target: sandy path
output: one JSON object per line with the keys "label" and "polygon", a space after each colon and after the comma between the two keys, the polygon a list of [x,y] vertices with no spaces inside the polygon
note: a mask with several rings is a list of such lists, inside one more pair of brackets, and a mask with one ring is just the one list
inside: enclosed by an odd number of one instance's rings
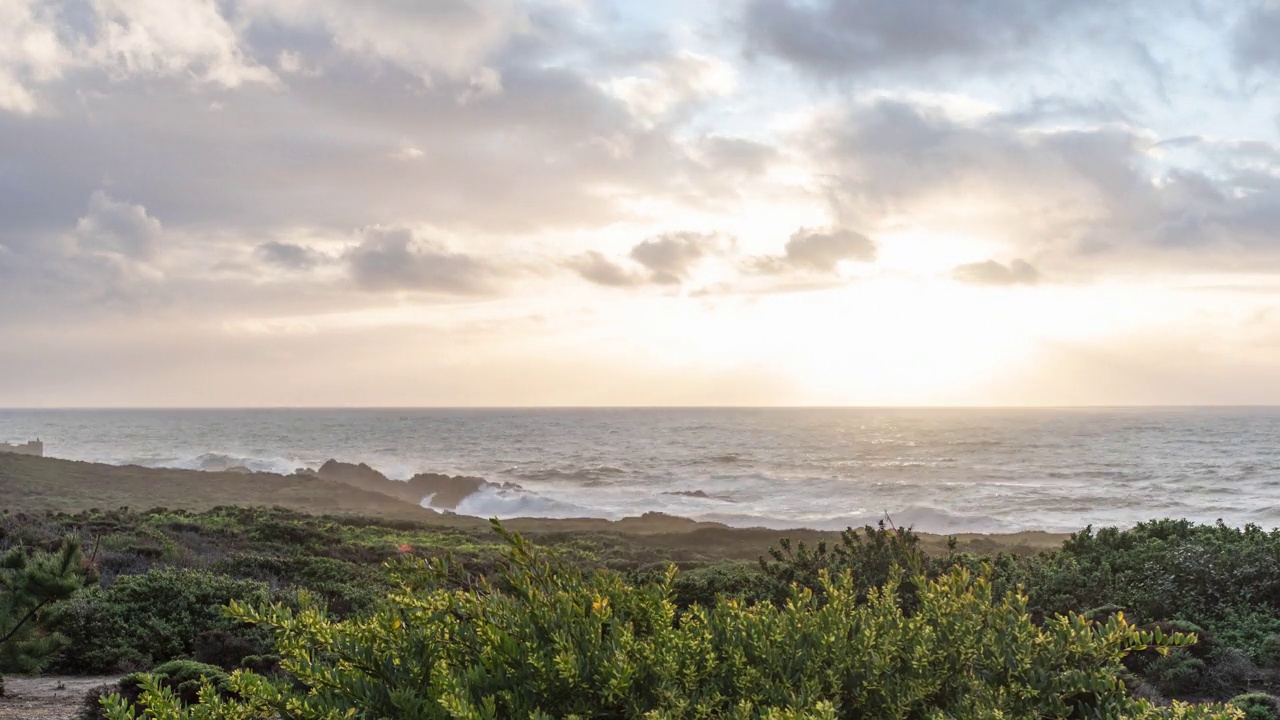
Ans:
{"label": "sandy path", "polygon": [[6,697],[0,698],[0,720],[74,720],[80,708],[82,699],[89,689],[118,681],[120,676],[73,677],[39,676],[31,677],[5,676]]}

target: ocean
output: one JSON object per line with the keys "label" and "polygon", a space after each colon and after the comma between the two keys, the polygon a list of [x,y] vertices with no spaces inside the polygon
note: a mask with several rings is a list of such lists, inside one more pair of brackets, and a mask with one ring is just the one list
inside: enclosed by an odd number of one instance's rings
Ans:
{"label": "ocean", "polygon": [[954,409],[497,409],[0,410],[0,442],[42,438],[49,456],[107,463],[210,470],[239,466],[276,473],[316,467],[328,459],[367,463],[392,478],[405,479],[418,472],[476,475],[520,488],[487,488],[463,500],[457,512],[484,517],[626,517],[654,511],[737,526],[839,529],[874,522],[888,514],[896,524],[931,532],[1073,531],[1086,526],[1128,526],[1140,520],[1162,517],[1280,526],[1280,409],[1174,409],[1002,410]]}

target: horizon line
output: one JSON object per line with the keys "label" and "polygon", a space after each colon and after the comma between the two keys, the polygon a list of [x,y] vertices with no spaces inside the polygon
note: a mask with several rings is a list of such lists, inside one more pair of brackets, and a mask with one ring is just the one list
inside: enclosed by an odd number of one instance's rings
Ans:
{"label": "horizon line", "polygon": [[385,405],[264,405],[84,406],[22,406],[0,407],[0,412],[82,411],[225,411],[312,410],[406,411],[437,410],[467,411],[472,410],[769,410],[1163,410],[1216,409],[1280,409],[1280,404],[1262,403],[1231,403],[1219,404],[1208,403],[1204,404],[1091,404],[1069,405],[861,405],[825,405],[817,404],[775,405]]}

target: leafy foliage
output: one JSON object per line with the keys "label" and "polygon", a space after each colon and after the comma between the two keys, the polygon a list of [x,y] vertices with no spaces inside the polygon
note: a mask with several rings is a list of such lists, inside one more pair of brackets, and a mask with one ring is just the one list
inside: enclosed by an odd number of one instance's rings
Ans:
{"label": "leafy foliage", "polygon": [[1231,699],[1230,704],[1245,712],[1243,720],[1280,720],[1280,698],[1262,693],[1241,694]]}
{"label": "leafy foliage", "polygon": [[232,601],[265,602],[271,597],[268,587],[262,582],[237,580],[203,571],[162,569],[142,575],[121,576],[108,588],[94,588],[59,606],[49,624],[73,643],[77,651],[61,657],[59,667],[64,671],[88,673],[149,668],[156,662],[193,656],[198,636],[214,631],[235,632],[243,636],[257,634],[262,641],[252,645],[250,654],[263,653],[266,636],[250,630],[223,615],[221,608]]}
{"label": "leafy foliage", "polygon": [[162,688],[170,694],[176,706],[190,705],[199,702],[200,694],[206,684],[219,699],[232,697],[228,688],[228,676],[221,668],[197,662],[179,660],[165,663],[146,673],[132,673],[120,679],[115,685],[96,688],[88,693],[77,720],[104,720],[108,715],[102,699],[114,695],[122,702],[133,703],[138,701],[148,687]]}
{"label": "leafy foliage", "polygon": [[1071,536],[1058,551],[1024,567],[1026,573],[1019,579],[1033,592],[1036,605],[1046,611],[1080,610],[1096,605],[1101,597],[1145,621],[1191,619],[1207,625],[1206,620],[1224,618],[1235,612],[1280,614],[1280,531],[1266,532],[1253,524],[1241,529],[1221,525],[1200,525],[1184,520],[1155,520],[1124,531],[1113,528],[1098,530],[1086,529]]}
{"label": "leafy foliage", "polygon": [[[14,546],[0,558],[0,672],[31,672],[40,668],[46,660],[63,648],[69,641],[61,635],[47,630],[46,621],[54,602],[68,598],[85,584],[92,575],[84,566],[80,543],[74,538],[65,538],[58,552],[29,554],[22,546]],[[3,679],[0,675],[0,695],[3,695]]]}
{"label": "leafy foliage", "polygon": [[[678,573],[673,567],[659,583],[635,586],[609,571],[584,571],[558,561],[498,527],[511,548],[497,582],[468,590],[437,586],[448,568],[408,559],[394,570],[399,589],[375,614],[336,621],[304,594],[301,606],[232,604],[230,614],[238,620],[272,628],[290,680],[275,680],[242,670],[227,682],[239,699],[227,699],[210,684],[190,708],[160,681],[144,680],[139,699],[144,715],[117,696],[104,701],[110,720],[141,718],[246,720],[277,715],[301,720],[349,717],[442,718],[486,720],[501,718],[885,718],[1166,717],[1212,719],[1239,717],[1235,708],[1177,706],[1159,709],[1128,697],[1119,676],[1126,653],[1154,648],[1158,653],[1190,645],[1192,637],[1133,628],[1118,613],[1101,625],[1074,614],[1033,623],[1024,595],[995,593],[988,570],[951,569],[935,579],[891,569],[882,587],[864,590],[849,572],[818,571],[819,593],[795,584],[783,603],[746,604],[732,598],[679,613],[670,596]],[[913,608],[906,610],[901,589],[909,584]]]}

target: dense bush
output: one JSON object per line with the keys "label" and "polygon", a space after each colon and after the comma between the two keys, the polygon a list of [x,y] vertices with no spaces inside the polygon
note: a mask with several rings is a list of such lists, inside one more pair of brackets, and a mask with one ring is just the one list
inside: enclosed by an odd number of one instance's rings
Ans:
{"label": "dense bush", "polygon": [[14,546],[0,556],[0,696],[4,695],[4,672],[31,672],[40,668],[52,656],[69,643],[67,638],[48,628],[48,618],[55,603],[71,596],[93,577],[84,566],[79,542],[75,537],[64,538],[58,551],[30,553],[20,545]]}
{"label": "dense bush", "polygon": [[272,555],[252,552],[232,554],[212,564],[211,571],[233,577],[262,580],[276,587],[285,586],[302,587],[323,598],[327,603],[331,612],[343,616],[370,610],[389,589],[385,574],[379,568],[379,564],[357,564],[325,557]]}
{"label": "dense bush", "polygon": [[[486,584],[475,590],[430,589],[426,563],[403,563],[396,575],[401,588],[373,615],[335,622],[319,607],[305,603],[298,612],[282,604],[255,608],[234,602],[233,617],[272,628],[291,680],[273,680],[242,670],[227,683],[242,699],[228,702],[211,687],[187,710],[161,682],[144,685],[140,703],[165,719],[289,717],[298,720],[341,717],[496,718],[900,718],[1237,717],[1235,709],[1174,707],[1160,710],[1129,698],[1119,677],[1125,653],[1150,647],[1165,650],[1190,644],[1188,636],[1138,631],[1117,614],[1101,625],[1073,615],[1033,624],[1022,595],[997,596],[988,577],[959,567],[932,580],[891,570],[882,588],[865,591],[850,573],[818,574],[822,600],[807,588],[795,586],[783,605],[725,600],[679,613],[671,600],[676,574],[674,569],[659,583],[634,587],[612,572],[586,572],[545,558],[517,536],[508,536],[512,554],[500,577],[504,592]],[[138,717],[120,698],[110,698],[107,715],[113,720]],[[912,611],[904,610],[900,586],[912,585]]]}
{"label": "dense bush", "polygon": [[[757,564],[746,563],[768,539],[748,531],[705,532],[689,538],[642,539],[605,532],[550,532],[540,535],[559,559],[580,569],[615,568],[636,586],[663,585],[668,560],[683,568],[668,588],[677,616],[715,608],[733,597],[747,606],[763,602],[785,611],[793,582],[811,590],[818,606],[825,602],[824,576],[850,575],[855,599],[861,604],[899,568],[936,580],[962,569],[986,579],[995,598],[1021,587],[1033,625],[1070,610],[1104,623],[1119,610],[1147,630],[1192,632],[1200,642],[1166,656],[1152,651],[1133,652],[1124,660],[1131,693],[1153,699],[1229,698],[1248,692],[1280,693],[1280,533],[1165,520],[1141,524],[1129,530],[1086,530],[1071,537],[1062,547],[1036,556],[972,554],[888,525],[848,531],[829,543],[781,541]],[[77,641],[76,651],[54,661],[54,670],[93,673],[139,670],[173,659],[195,659],[225,668],[251,667],[272,675],[277,660],[269,631],[244,627],[220,615],[215,608],[236,595],[288,603],[298,589],[308,589],[335,620],[375,613],[392,586],[382,562],[404,556],[451,558],[449,578],[417,591],[462,590],[509,591],[502,573],[502,549],[495,537],[469,529],[336,516],[310,516],[282,509],[225,507],[198,513],[175,511],[95,511],[73,515],[0,515],[0,551],[16,546],[53,551],[69,532],[90,546],[104,586],[59,604],[48,617]],[[191,572],[197,586],[232,584],[233,592],[202,593],[172,579]],[[906,615],[915,611],[915,583],[899,583],[897,591]],[[991,554],[1004,545],[966,541],[959,547]]]}
{"label": "dense bush", "polygon": [[[696,605],[710,607],[723,600],[735,598],[747,603],[771,601],[778,595],[777,581],[773,578],[763,574],[755,566],[745,563],[724,563],[680,573],[675,579],[672,589],[672,600],[681,610]],[[663,573],[649,573],[647,581],[661,580]]]}
{"label": "dense bush", "polygon": [[[211,631],[237,632],[252,637],[262,633],[247,628],[224,615],[221,608],[234,600],[253,603],[267,602],[271,596],[266,585],[260,582],[235,580],[204,571],[161,569],[143,575],[123,576],[107,588],[94,588],[59,606],[50,621],[50,626],[67,637],[76,651],[62,656],[56,666],[63,672],[99,673],[145,669],[158,662],[193,656],[198,636]],[[254,654],[262,652],[260,642]]]}
{"label": "dense bush", "polygon": [[1126,531],[1110,528],[1095,531],[1087,529],[1071,536],[1058,551],[1025,566],[1021,580],[1032,595],[1035,606],[1047,612],[1084,609],[1099,604],[1099,598],[1120,606],[1143,621],[1193,619],[1207,627],[1209,620],[1227,617],[1234,612],[1279,614],[1280,610],[1280,531],[1265,532],[1252,524],[1240,530],[1222,525],[1200,525],[1182,520],[1159,520],[1142,523]]}
{"label": "dense bush", "polygon": [[1251,693],[1237,696],[1231,700],[1230,704],[1245,712],[1243,720],[1280,720],[1280,698],[1262,693]]}
{"label": "dense bush", "polygon": [[120,679],[114,686],[108,685],[95,688],[87,693],[81,707],[77,720],[102,720],[108,716],[102,702],[103,698],[114,695],[124,702],[136,703],[143,693],[145,684],[150,683],[169,692],[177,704],[188,705],[199,702],[199,692],[207,685],[212,693],[221,698],[231,698],[228,681],[229,677],[221,668],[197,662],[179,660],[165,663],[146,673],[132,673]]}

